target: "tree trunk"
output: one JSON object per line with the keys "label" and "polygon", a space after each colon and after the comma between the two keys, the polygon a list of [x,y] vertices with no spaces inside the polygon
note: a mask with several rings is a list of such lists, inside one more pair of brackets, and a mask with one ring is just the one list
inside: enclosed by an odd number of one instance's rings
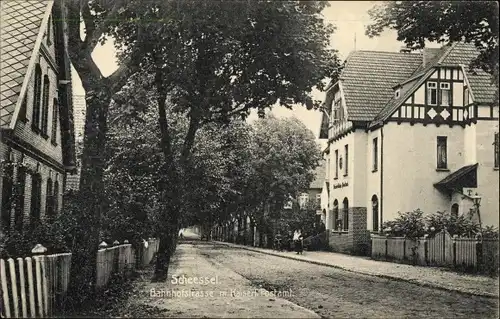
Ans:
{"label": "tree trunk", "polygon": [[99,242],[101,216],[105,205],[103,177],[105,164],[103,156],[105,149],[107,125],[107,110],[112,96],[102,88],[87,93],[87,110],[81,171],[80,188],[77,198],[80,208],[75,214],[81,230],[75,245],[72,258],[72,267],[79,270],[72,273],[71,283],[73,287],[81,292],[91,293],[96,281],[96,271],[97,253]]}

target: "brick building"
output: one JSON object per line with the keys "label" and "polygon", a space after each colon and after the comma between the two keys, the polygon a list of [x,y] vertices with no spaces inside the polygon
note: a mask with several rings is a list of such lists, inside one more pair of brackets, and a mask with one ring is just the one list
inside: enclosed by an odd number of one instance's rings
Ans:
{"label": "brick building", "polygon": [[0,234],[13,229],[23,230],[34,220],[47,218],[60,212],[67,172],[73,170],[75,164],[73,134],[70,65],[67,50],[67,37],[65,33],[65,12],[61,10],[62,0],[52,1],[41,0],[37,1],[0,1],[0,7],[2,20],[0,34],[1,59],[0,82],[1,103],[0,112],[0,142],[1,176],[0,180],[1,202]]}
{"label": "brick building", "polygon": [[330,244],[343,248],[363,241],[367,231],[379,231],[383,222],[393,220],[398,213],[420,209],[425,213],[444,211],[463,214],[473,210],[473,200],[468,191],[482,197],[481,208],[483,225],[498,225],[499,202],[498,107],[494,98],[496,89],[489,74],[481,70],[470,71],[468,65],[478,54],[473,44],[456,43],[436,49],[426,49],[419,53],[398,52],[356,51],[350,54],[339,81],[327,89],[325,104],[327,111],[322,122],[322,138],[329,138],[325,153],[328,167],[322,206],[326,214],[327,228],[338,231],[330,239]]}
{"label": "brick building", "polygon": [[84,130],[85,122],[85,116],[86,108],[85,95],[81,94],[81,95],[74,94],[73,97],[74,122],[75,140],[76,164],[76,170],[71,174],[67,175],[67,179],[66,186],[65,190],[79,190],[80,174],[80,168],[81,164],[80,157],[83,145]]}

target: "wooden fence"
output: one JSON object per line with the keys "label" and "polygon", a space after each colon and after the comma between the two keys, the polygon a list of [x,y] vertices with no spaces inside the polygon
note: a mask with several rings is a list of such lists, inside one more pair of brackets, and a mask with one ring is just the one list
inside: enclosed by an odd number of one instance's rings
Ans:
{"label": "wooden fence", "polygon": [[[71,263],[71,253],[49,255],[42,255],[31,257],[4,260],[0,258],[0,317],[5,318],[30,317],[51,317],[55,310],[60,309],[65,299],[69,286]],[[98,250],[97,259],[96,289],[101,290],[107,286],[111,277],[117,273],[128,277],[136,266],[149,265],[158,249],[159,243],[158,239],[149,239],[146,244],[137,251],[129,244],[117,244],[112,247],[102,247]]]}
{"label": "wooden fence", "polygon": [[498,239],[492,239],[461,238],[456,236],[452,237],[447,231],[442,231],[431,237],[424,236],[423,238],[411,239],[400,237],[388,237],[376,235],[372,235],[372,258],[401,261],[420,265],[439,266],[480,270],[488,269],[493,270],[498,269]]}
{"label": "wooden fence", "polygon": [[67,292],[69,281],[71,258],[71,253],[58,254],[12,259],[4,260],[0,258],[0,273],[2,298],[2,316],[6,318],[17,317],[45,317],[50,316],[57,307],[63,302]]}

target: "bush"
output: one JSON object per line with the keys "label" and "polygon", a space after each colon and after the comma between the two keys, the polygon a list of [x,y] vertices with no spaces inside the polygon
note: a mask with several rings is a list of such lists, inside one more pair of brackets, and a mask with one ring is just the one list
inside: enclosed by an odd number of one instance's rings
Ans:
{"label": "bush", "polygon": [[36,244],[40,244],[47,248],[47,253],[50,254],[60,253],[69,251],[68,243],[66,240],[64,228],[59,220],[51,222],[51,221],[42,220],[33,222],[29,225],[30,229],[22,232],[16,231],[12,231],[6,234],[0,241],[0,257],[4,259],[9,258],[26,257],[32,255],[31,250],[34,248]]}
{"label": "bush", "polygon": [[399,237],[405,236],[409,238],[415,238],[422,237],[426,233],[426,229],[425,220],[423,216],[423,212],[418,209],[417,210],[410,212],[401,213],[401,212],[398,213],[398,217],[393,221],[384,222],[382,226],[383,232],[390,236]]}
{"label": "bush", "polygon": [[[417,238],[426,235],[432,236],[446,229],[451,236],[457,235],[460,237],[474,238],[481,233],[481,229],[478,224],[474,222],[473,217],[470,213],[458,216],[447,212],[437,212],[426,217],[423,216],[423,212],[418,209],[412,212],[398,213],[399,216],[393,221],[384,222],[382,229],[385,234],[392,237],[400,237]],[[492,226],[485,226],[482,233],[484,238],[499,238],[499,233],[498,229]]]}

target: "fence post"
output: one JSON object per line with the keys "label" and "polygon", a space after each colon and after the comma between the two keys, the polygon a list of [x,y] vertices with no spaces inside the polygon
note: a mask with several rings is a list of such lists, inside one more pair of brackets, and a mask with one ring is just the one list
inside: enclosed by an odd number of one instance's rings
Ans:
{"label": "fence post", "polygon": [[455,234],[452,239],[453,249],[453,266],[456,267],[457,265],[457,240],[458,236],[459,235]]}
{"label": "fence post", "polygon": [[428,234],[425,234],[423,238],[424,244],[424,261],[427,266],[429,264],[428,251],[428,242],[427,237],[428,239]]}
{"label": "fence post", "polygon": [[44,258],[43,254],[47,252],[47,248],[40,244],[36,244],[32,251],[31,251],[34,256],[35,263],[36,281],[36,287],[38,300],[39,304],[38,303],[39,315],[42,317],[48,316],[47,310],[47,291],[44,262]]}
{"label": "fence post", "polygon": [[476,266],[476,270],[482,270],[483,266],[483,250],[482,239],[479,234],[477,234],[475,239],[476,241]]}
{"label": "fence post", "polygon": [[10,307],[9,296],[8,291],[7,280],[5,263],[3,259],[0,259],[0,274],[2,294],[3,299],[2,302],[4,313],[7,318],[11,317]]}
{"label": "fence post", "polygon": [[385,258],[387,261],[388,257],[388,238],[389,234],[386,234],[385,243]]}
{"label": "fence post", "polygon": [[407,240],[406,235],[404,235],[403,244],[403,260],[406,260],[406,247],[407,243],[406,245]]}

